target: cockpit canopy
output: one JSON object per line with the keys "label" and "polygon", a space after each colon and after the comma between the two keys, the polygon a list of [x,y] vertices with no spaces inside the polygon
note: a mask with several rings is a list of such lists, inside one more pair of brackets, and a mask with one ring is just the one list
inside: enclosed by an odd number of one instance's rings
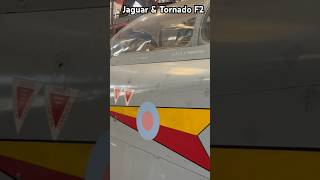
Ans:
{"label": "cockpit canopy", "polygon": [[[123,53],[128,53],[133,52],[137,53],[153,51],[159,49],[164,49],[182,47],[188,47],[193,45],[192,41],[195,31],[196,27],[195,27],[198,14],[193,13],[189,14],[164,14],[159,13],[155,14],[148,14],[141,17],[137,19],[124,28],[115,35],[111,40],[111,52],[112,56],[117,56]],[[208,16],[208,20],[210,20],[210,16]]]}

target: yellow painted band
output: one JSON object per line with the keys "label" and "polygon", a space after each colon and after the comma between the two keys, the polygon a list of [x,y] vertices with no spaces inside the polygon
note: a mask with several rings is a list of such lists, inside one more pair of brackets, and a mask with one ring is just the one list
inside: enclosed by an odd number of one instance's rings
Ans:
{"label": "yellow painted band", "polygon": [[301,179],[311,180],[320,179],[320,170],[319,166],[320,158],[320,152],[304,151],[273,150],[238,149],[211,148],[212,169],[211,180],[260,180],[303,180]]}
{"label": "yellow painted band", "polygon": [[24,142],[2,141],[0,144],[0,155],[1,155],[36,165],[53,170],[55,170],[67,174],[80,177],[84,177],[86,168],[87,162],[89,158],[91,149],[93,144],[62,143],[31,142]]}
{"label": "yellow painted band", "polygon": [[[178,108],[157,108],[159,115],[160,121],[160,125],[170,128],[185,132],[190,134],[197,135],[203,130],[210,124],[210,109],[198,109]],[[136,118],[139,107],[130,107],[116,106],[112,106],[111,105],[110,110],[111,111],[132,117]]]}

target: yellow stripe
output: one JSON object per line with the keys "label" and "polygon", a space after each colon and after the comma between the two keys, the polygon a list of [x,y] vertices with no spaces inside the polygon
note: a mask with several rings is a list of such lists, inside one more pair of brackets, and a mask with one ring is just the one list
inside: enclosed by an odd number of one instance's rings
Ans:
{"label": "yellow stripe", "polygon": [[[160,124],[163,126],[167,127],[188,133],[190,134],[197,135],[210,124],[210,109],[198,109],[176,108],[157,108],[160,118]],[[137,117],[138,107],[128,107],[116,106],[112,106],[111,105],[110,110],[118,113],[132,117]]]}
{"label": "yellow stripe", "polygon": [[212,165],[213,171],[211,175],[211,180],[249,180],[303,180],[301,179],[311,180],[320,179],[320,170],[319,166],[320,158],[320,152],[297,151],[275,150],[268,150],[232,149],[215,148],[211,149]]}
{"label": "yellow stripe", "polygon": [[12,158],[37,165],[43,167],[54,170],[71,175],[80,177],[84,177],[85,173],[86,166],[90,153],[90,151],[93,145],[92,144],[58,143],[31,142],[0,142],[0,155],[6,156]]}

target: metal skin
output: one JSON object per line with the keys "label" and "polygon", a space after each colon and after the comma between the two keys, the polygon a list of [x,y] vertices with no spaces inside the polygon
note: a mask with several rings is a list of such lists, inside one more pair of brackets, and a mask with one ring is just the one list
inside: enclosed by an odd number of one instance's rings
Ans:
{"label": "metal skin", "polygon": [[[196,109],[210,109],[210,44],[190,47],[186,47],[171,49],[167,49],[138,53],[127,53],[111,58],[110,77],[110,99],[111,111],[113,107],[118,108],[139,107],[145,102],[152,102],[158,108],[164,107],[168,109],[173,108]],[[123,124],[120,120],[110,116],[111,154],[110,171],[111,180],[158,180],[162,179],[171,180],[196,180],[194,179],[204,180],[210,178],[210,172],[184,157],[157,142],[144,140],[137,131]],[[113,91],[115,87],[134,89],[134,95],[128,107],[126,107],[123,90],[116,104],[113,99],[114,95]],[[207,153],[210,154],[210,127],[206,127],[200,138],[204,146]],[[199,29],[204,15],[198,15],[192,40],[192,44],[197,44],[199,39]],[[170,138],[175,139],[174,135]]]}
{"label": "metal skin", "polygon": [[[4,0],[0,4],[0,57],[1,61],[0,74],[0,170],[14,177],[19,177],[24,180],[43,179],[84,179],[91,148],[95,142],[107,130],[106,115],[107,104],[106,99],[106,82],[108,78],[104,67],[108,66],[105,60],[107,51],[105,47],[106,41],[106,23],[107,7],[105,1],[70,1],[66,2],[29,0],[19,1]],[[51,85],[69,88],[78,89],[79,93],[73,105],[69,115],[57,141],[52,141],[48,124],[48,117],[46,113],[46,106],[43,87],[33,101],[19,135],[17,134],[14,122],[14,114],[12,106],[12,83],[14,77],[28,79],[44,85]]]}
{"label": "metal skin", "polygon": [[217,157],[213,159],[214,179],[234,180],[257,180],[272,179],[277,180],[288,179],[292,180],[299,179],[320,179],[320,174],[318,170],[320,140],[319,142],[320,112],[320,21],[319,1],[313,0],[300,1],[296,0],[267,1],[263,0],[247,0],[243,1],[229,0],[215,0],[215,7],[212,39],[214,43],[212,51],[214,77],[212,94],[214,114],[212,118],[214,122],[214,130],[211,135],[212,152]]}
{"label": "metal skin", "polygon": [[319,126],[320,106],[320,45],[320,25],[319,21],[320,13],[317,7],[320,5],[319,1],[310,0],[301,2],[294,0],[275,1],[251,0],[242,1],[226,0],[216,0],[215,5],[215,12],[213,34],[214,47],[213,51],[214,65],[213,101],[215,128],[211,138],[213,145],[266,147],[309,148],[320,148],[320,144],[317,137],[320,136]]}

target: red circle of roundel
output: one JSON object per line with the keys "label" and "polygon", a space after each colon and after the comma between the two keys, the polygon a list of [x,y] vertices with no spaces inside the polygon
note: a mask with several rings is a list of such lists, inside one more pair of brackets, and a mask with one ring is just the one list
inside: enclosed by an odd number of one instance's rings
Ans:
{"label": "red circle of roundel", "polygon": [[146,131],[150,131],[153,128],[154,122],[152,113],[148,111],[147,111],[143,113],[142,118],[142,126]]}

